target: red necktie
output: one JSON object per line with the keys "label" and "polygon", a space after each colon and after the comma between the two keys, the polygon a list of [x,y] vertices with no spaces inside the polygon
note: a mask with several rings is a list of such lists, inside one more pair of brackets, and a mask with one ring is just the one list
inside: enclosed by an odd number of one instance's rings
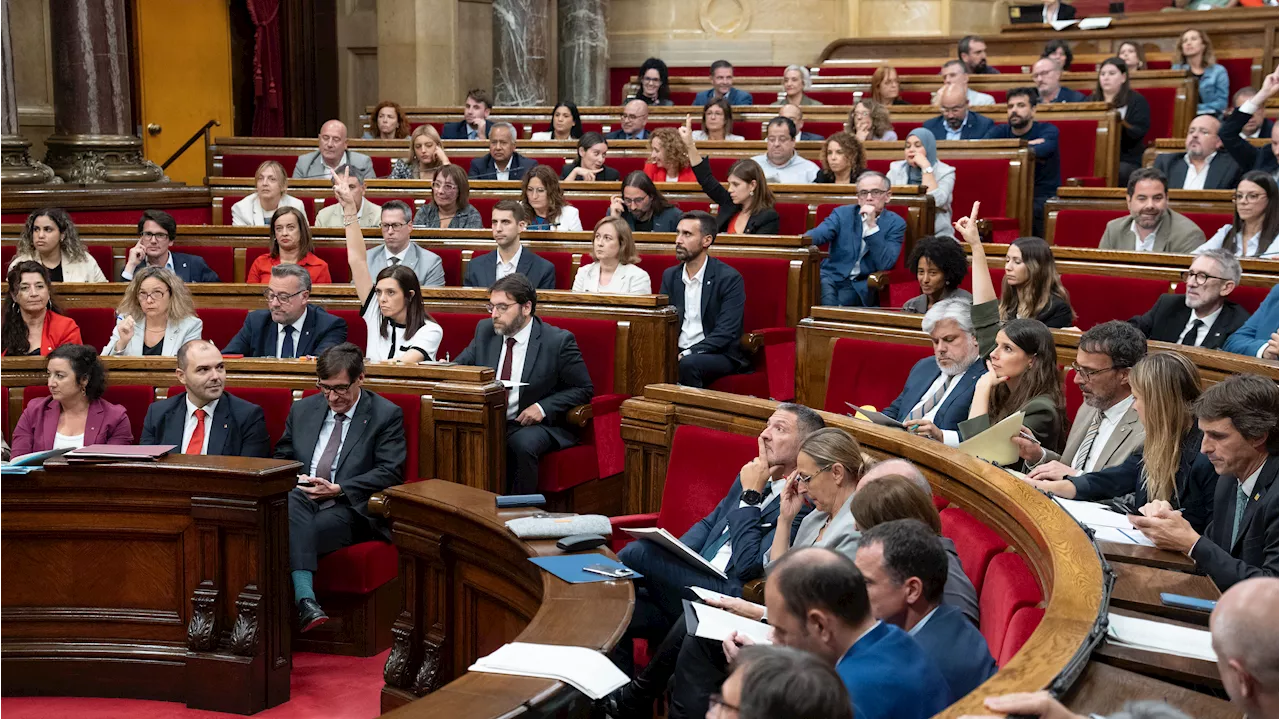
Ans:
{"label": "red necktie", "polygon": [[506,338],[506,345],[503,366],[500,376],[500,381],[509,381],[511,378],[513,358],[513,351],[516,341],[514,337]]}
{"label": "red necktie", "polygon": [[193,455],[198,455],[202,454],[205,432],[205,420],[207,413],[203,408],[195,410],[195,414],[197,419],[197,423],[185,450],[184,454]]}

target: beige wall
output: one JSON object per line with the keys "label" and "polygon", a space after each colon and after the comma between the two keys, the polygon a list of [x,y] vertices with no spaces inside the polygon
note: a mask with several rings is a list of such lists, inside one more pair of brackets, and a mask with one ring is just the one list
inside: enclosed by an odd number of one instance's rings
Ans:
{"label": "beige wall", "polygon": [[467,90],[472,87],[490,88],[492,83],[492,9],[490,0],[377,0],[378,84],[379,96],[406,105],[460,105]]}
{"label": "beige wall", "polygon": [[44,139],[53,133],[54,117],[52,63],[50,39],[49,4],[47,0],[10,0],[11,35],[13,46],[15,85],[20,134],[33,143],[30,152],[33,158],[42,159],[45,153]]}
{"label": "beige wall", "polygon": [[378,0],[337,0],[337,45],[339,49],[339,117],[348,125],[351,136],[360,137],[358,116],[367,106],[379,103],[379,56]]}

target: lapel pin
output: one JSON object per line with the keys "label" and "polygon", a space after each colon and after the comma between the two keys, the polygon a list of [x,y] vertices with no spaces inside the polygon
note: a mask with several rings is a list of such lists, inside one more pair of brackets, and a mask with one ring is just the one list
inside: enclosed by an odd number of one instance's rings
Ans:
{"label": "lapel pin", "polygon": [[1259,492],[1258,494],[1255,494],[1253,498],[1254,501],[1259,501],[1261,496]]}

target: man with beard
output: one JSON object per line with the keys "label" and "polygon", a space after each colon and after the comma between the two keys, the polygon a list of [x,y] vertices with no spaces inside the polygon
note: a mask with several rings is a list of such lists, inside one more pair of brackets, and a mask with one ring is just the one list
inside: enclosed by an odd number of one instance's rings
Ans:
{"label": "man with beard", "polygon": [[998,70],[988,65],[987,60],[987,47],[985,43],[980,37],[970,35],[962,38],[958,44],[958,59],[964,63],[967,70],[970,74],[999,74]]}
{"label": "man with beard", "polygon": [[1219,137],[1220,121],[1212,115],[1199,115],[1193,119],[1188,128],[1184,153],[1168,153],[1157,155],[1154,167],[1164,173],[1172,187],[1191,190],[1234,190],[1240,179],[1241,169],[1229,153],[1221,152],[1222,143]]}
{"label": "man with beard", "polygon": [[959,445],[958,424],[967,419],[975,385],[986,369],[978,360],[978,349],[971,318],[970,303],[964,300],[952,298],[936,302],[924,316],[922,327],[932,340],[935,355],[920,360],[911,370],[900,395],[884,410],[885,414],[904,423],[912,433],[955,446]]}
{"label": "man with beard", "polygon": [[939,108],[941,114],[924,122],[923,127],[933,133],[938,140],[956,140],[983,139],[994,126],[994,122],[983,115],[970,111],[971,102],[967,96],[967,85],[945,84],[939,92],[935,103]]}
{"label": "man with beard", "polygon": [[1099,245],[1100,249],[1134,252],[1191,253],[1206,241],[1204,233],[1195,223],[1183,215],[1168,209],[1167,179],[1164,173],[1154,168],[1140,168],[1131,173],[1127,186],[1127,199],[1130,216],[1118,218],[1108,223]]}
{"label": "man with beard", "polygon": [[1084,402],[1077,413],[1061,455],[1042,447],[1032,438],[1016,435],[1013,440],[1033,480],[1058,480],[1119,465],[1144,445],[1145,430],[1134,407],[1134,399],[1129,382],[1130,369],[1146,354],[1146,338],[1136,328],[1125,322],[1113,320],[1091,328],[1081,335],[1073,369],[1075,383],[1082,393]]}
{"label": "man with beard", "polygon": [[1048,58],[1040,58],[1032,67],[1032,77],[1038,90],[1041,102],[1048,103],[1064,102],[1072,103],[1085,101],[1085,95],[1069,88],[1062,87],[1061,82],[1062,68],[1057,62]]}
{"label": "man with beard", "polygon": [[1027,87],[1010,90],[1006,96],[1008,124],[995,126],[987,134],[987,139],[1025,139],[1036,158],[1033,198],[1033,235],[1043,236],[1044,214],[1043,210],[1047,200],[1053,197],[1061,183],[1060,162],[1058,147],[1059,132],[1057,127],[1048,123],[1039,123],[1035,121],[1039,93],[1036,88]]}
{"label": "man with beard", "polygon": [[1129,323],[1138,328],[1148,339],[1219,350],[1228,336],[1243,325],[1249,318],[1249,312],[1227,298],[1239,282],[1242,270],[1239,262],[1232,252],[1215,248],[1198,255],[1191,265],[1189,271],[1183,273],[1186,289],[1185,295],[1163,294],[1148,312],[1130,319]]}
{"label": "man with beard", "polygon": [[743,371],[748,366],[740,345],[745,304],[744,282],[740,274],[723,262],[706,254],[716,237],[717,223],[707,212],[693,211],[684,213],[677,226],[675,253],[681,264],[664,270],[660,293],[667,295],[678,313],[680,329],[678,336],[678,382],[689,387],[705,387],[722,377]]}
{"label": "man with beard", "polygon": [[295,264],[280,264],[272,268],[271,277],[264,292],[267,309],[249,312],[241,329],[223,349],[224,354],[289,359],[321,355],[328,348],[347,341],[348,326],[344,320],[309,302],[312,286],[310,274],[303,268]]}
{"label": "man with beard", "polygon": [[271,442],[267,432],[263,408],[225,392],[226,371],[222,355],[210,340],[191,340],[182,345],[176,356],[176,375],[187,391],[151,404],[145,416],[140,445],[175,444],[181,453],[193,455],[270,457]]}

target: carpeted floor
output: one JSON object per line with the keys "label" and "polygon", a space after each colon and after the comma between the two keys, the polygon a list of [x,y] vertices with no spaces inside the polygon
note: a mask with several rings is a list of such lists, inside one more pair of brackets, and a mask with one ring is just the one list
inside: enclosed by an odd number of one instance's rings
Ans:
{"label": "carpeted floor", "polygon": [[[303,653],[294,654],[290,701],[254,715],[254,719],[369,719],[379,715],[380,693],[383,684],[382,673],[389,651],[370,658],[356,658]],[[6,697],[0,703],[0,711],[5,719],[49,719],[53,717],[74,717],[78,719],[226,719],[237,715],[187,709],[184,705],[167,702],[90,698]]]}

